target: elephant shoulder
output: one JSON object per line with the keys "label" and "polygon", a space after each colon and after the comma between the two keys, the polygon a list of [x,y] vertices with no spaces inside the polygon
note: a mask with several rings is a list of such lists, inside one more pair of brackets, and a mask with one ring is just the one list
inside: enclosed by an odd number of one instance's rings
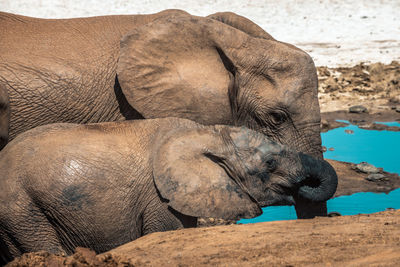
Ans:
{"label": "elephant shoulder", "polygon": [[82,127],[82,125],[70,123],[57,123],[55,124],[50,124],[37,127],[29,130],[20,134],[14,139],[9,144],[7,147],[24,147],[29,146],[31,147],[39,144],[39,141],[46,142],[44,141],[49,140],[53,137],[60,137],[64,135],[74,129]]}

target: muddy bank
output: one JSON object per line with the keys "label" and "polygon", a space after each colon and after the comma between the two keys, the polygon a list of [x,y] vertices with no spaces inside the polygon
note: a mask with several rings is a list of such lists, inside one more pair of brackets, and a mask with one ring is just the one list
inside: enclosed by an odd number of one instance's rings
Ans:
{"label": "muddy bank", "polygon": [[[379,123],[380,122],[400,122],[400,113],[392,110],[383,111],[376,113],[371,114],[367,113],[351,113],[347,111],[342,110],[340,111],[335,111],[331,112],[321,113],[321,131],[324,132],[340,127],[345,127],[350,123],[356,125],[363,129],[374,130],[400,131],[400,127],[396,126],[390,126]],[[336,120],[345,120],[349,122],[349,123],[339,122]]]}
{"label": "muddy bank", "polygon": [[[96,266],[143,266],[290,266],[400,266],[400,211],[386,211],[377,214],[336,217],[319,217],[314,219],[259,223],[255,224],[221,226],[206,228],[189,229],[151,234],[100,255],[81,256],[90,253],[81,251],[67,258],[54,256],[49,254],[31,253],[13,261],[9,266],[33,266],[41,263],[48,264],[52,262],[59,266],[67,265],[71,258],[77,258],[73,266],[86,266],[89,261],[97,261]],[[56,257],[56,261],[49,260]]]}
{"label": "muddy bank", "polygon": [[342,67],[338,68],[318,67],[319,91],[319,99],[322,113],[344,110],[347,111],[351,106],[360,105],[364,106],[366,109],[363,115],[372,114],[390,111],[397,112],[397,118],[400,119],[400,63],[395,61],[390,64],[375,63],[368,65],[362,63],[349,68]]}
{"label": "muddy bank", "polygon": [[361,172],[356,169],[356,164],[332,160],[326,160],[333,166],[337,173],[338,177],[338,187],[334,197],[349,195],[360,192],[366,192],[387,193],[400,187],[400,178],[398,174],[394,173],[388,173],[379,168],[379,174],[382,174],[382,178],[371,181],[367,179],[368,173]]}
{"label": "muddy bank", "polygon": [[323,132],[339,127],[347,126],[341,122],[336,122],[336,120],[346,120],[365,129],[378,130],[400,131],[400,127],[390,126],[374,123],[379,122],[400,121],[400,64],[397,62],[393,62],[387,65],[379,63],[369,65],[361,64],[347,68],[336,68],[318,67],[319,81],[319,98],[321,109],[321,128]]}

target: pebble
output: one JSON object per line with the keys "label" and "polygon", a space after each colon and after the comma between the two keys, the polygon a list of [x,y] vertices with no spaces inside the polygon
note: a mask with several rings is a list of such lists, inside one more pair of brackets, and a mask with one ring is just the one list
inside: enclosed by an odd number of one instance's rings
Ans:
{"label": "pebble", "polygon": [[395,111],[400,113],[400,106],[397,106],[395,110],[397,110]]}
{"label": "pebble", "polygon": [[355,132],[352,130],[347,130],[349,129],[345,130],[345,133],[349,134],[353,134]]}
{"label": "pebble", "polygon": [[367,173],[378,173],[379,171],[379,169],[372,165],[366,162],[362,162],[356,165],[356,169],[362,172]]}
{"label": "pebble", "polygon": [[328,149],[324,146],[322,146],[322,152],[326,152],[327,150]]}
{"label": "pebble", "polygon": [[379,181],[383,179],[384,177],[385,179],[385,175],[377,173],[372,173],[368,175],[365,179],[369,181]]}
{"label": "pebble", "polygon": [[367,108],[361,105],[355,105],[357,106],[353,106],[349,108],[349,112],[352,113],[366,113],[368,112]]}
{"label": "pebble", "polygon": [[334,151],[334,149],[335,148],[331,147],[327,150],[332,151]]}

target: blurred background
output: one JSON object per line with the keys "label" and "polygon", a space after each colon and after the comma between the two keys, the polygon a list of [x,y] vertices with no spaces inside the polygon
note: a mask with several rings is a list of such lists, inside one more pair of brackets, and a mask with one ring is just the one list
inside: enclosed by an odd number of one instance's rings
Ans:
{"label": "blurred background", "polygon": [[139,14],[154,13],[166,9],[182,9],[194,15],[203,16],[222,11],[231,11],[244,16],[257,23],[278,40],[294,44],[309,53],[313,58],[317,66],[327,66],[331,67],[344,66],[351,66],[361,62],[371,63],[376,62],[389,63],[393,60],[400,60],[400,0],[300,0],[296,1],[284,0],[205,0],[201,1],[193,0],[141,0],[100,0],[0,0],[0,11],[9,12],[29,16],[45,18],[64,18],[124,14]]}

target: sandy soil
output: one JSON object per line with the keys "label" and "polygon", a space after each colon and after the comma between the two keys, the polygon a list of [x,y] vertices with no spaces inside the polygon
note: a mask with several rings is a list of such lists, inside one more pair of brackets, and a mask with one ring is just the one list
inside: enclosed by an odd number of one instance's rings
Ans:
{"label": "sandy soil", "polygon": [[189,229],[151,234],[129,243],[103,254],[97,256],[86,250],[80,250],[74,255],[67,258],[43,253],[29,253],[13,262],[8,266],[33,266],[40,263],[55,266],[67,265],[74,266],[87,266],[92,263],[101,266],[124,266],[400,266],[400,210],[397,211],[387,211],[375,214],[337,217],[322,217],[309,220],[299,220],[240,225],[221,226],[206,228]]}

